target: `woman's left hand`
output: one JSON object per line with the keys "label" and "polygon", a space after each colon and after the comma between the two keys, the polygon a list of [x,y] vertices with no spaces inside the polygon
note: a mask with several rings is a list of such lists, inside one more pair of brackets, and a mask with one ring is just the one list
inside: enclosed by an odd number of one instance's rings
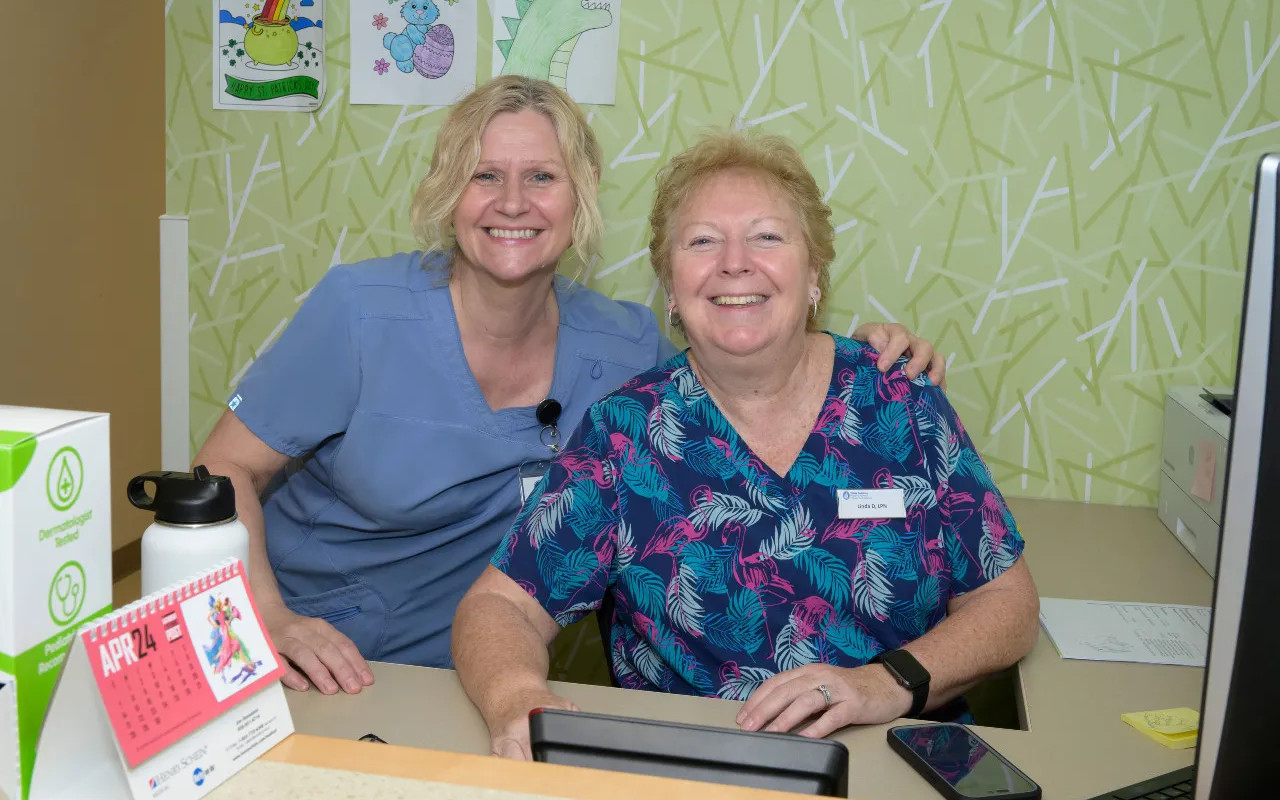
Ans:
{"label": "woman's left hand", "polygon": [[[875,664],[852,668],[842,668],[824,664],[811,664],[780,673],[762,683],[739,711],[735,721],[745,731],[789,732],[805,721],[815,717],[813,723],[799,733],[805,737],[819,738],[848,725],[882,723],[902,717],[911,708],[912,696],[894,680],[883,666]],[[829,705],[819,686],[825,686],[832,699]]]}
{"label": "woman's left hand", "polygon": [[869,322],[858,325],[851,338],[868,344],[881,353],[877,366],[882,372],[887,370],[903,355],[910,357],[904,369],[908,378],[914,379],[919,373],[927,371],[930,382],[945,390],[946,359],[940,353],[936,352],[929,341],[916,336],[905,326],[899,323]]}

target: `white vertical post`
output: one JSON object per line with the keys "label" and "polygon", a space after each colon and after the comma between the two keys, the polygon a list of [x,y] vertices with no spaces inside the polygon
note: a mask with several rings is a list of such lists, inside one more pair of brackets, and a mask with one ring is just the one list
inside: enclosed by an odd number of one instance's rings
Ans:
{"label": "white vertical post", "polygon": [[188,216],[160,215],[160,232],[161,432],[161,469],[188,472],[191,463],[189,393],[189,332],[190,328],[188,272]]}

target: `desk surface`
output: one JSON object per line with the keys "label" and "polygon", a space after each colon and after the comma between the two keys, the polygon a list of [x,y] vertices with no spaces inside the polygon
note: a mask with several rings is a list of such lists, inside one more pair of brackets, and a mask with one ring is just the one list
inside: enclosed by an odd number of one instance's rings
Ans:
{"label": "desk surface", "polygon": [[803,800],[811,796],[647,776],[603,772],[591,769],[497,759],[490,757],[294,734],[211,794],[209,800],[237,800],[243,797],[304,797],[310,800],[349,800],[353,798],[388,800],[645,800],[656,798],[696,797],[700,800]]}
{"label": "desk surface", "polygon": [[[1063,660],[1043,632],[1035,648],[1019,667],[1022,708],[1028,731],[978,727],[978,733],[1043,786],[1045,800],[1082,798],[1192,763],[1193,750],[1167,750],[1122,723],[1121,712],[1200,705],[1203,670],[1196,668]],[[1041,596],[1210,605],[1213,582],[1150,510],[1011,498],[1010,504],[1028,543],[1026,556]],[[287,693],[298,732],[351,740],[372,731],[391,744],[480,755],[489,751],[486,729],[452,671],[374,663],[375,684],[356,695],[323,696],[316,692]],[[555,682],[553,689],[589,711],[730,727],[741,703]],[[847,729],[832,736],[850,748],[850,797],[936,800],[938,794],[888,748],[884,737],[888,724]]]}

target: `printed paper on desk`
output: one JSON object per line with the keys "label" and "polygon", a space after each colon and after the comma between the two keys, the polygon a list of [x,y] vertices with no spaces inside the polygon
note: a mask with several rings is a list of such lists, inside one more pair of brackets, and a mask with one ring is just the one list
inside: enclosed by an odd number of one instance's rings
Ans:
{"label": "printed paper on desk", "polygon": [[906,516],[904,500],[904,493],[902,489],[843,489],[838,491],[838,515],[840,519],[900,519]]}
{"label": "printed paper on desk", "polygon": [[1203,667],[1205,663],[1211,610],[1201,606],[1113,602],[1041,598],[1040,620],[1046,632],[1063,658],[1074,659],[1129,662]]}

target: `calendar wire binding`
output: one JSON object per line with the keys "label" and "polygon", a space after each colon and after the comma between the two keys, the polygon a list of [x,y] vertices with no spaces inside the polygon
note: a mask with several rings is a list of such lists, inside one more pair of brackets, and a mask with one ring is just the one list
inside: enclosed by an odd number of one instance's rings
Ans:
{"label": "calendar wire binding", "polygon": [[[175,582],[149,595],[110,613],[107,620],[99,619],[85,624],[77,630],[77,635],[88,630],[91,642],[111,636],[119,630],[151,615],[159,613],[171,605],[177,605],[190,596],[201,593],[213,585],[229,579],[238,574],[244,574],[243,562],[237,558],[230,558],[216,564],[206,570]],[[194,583],[195,591],[191,591]]]}

